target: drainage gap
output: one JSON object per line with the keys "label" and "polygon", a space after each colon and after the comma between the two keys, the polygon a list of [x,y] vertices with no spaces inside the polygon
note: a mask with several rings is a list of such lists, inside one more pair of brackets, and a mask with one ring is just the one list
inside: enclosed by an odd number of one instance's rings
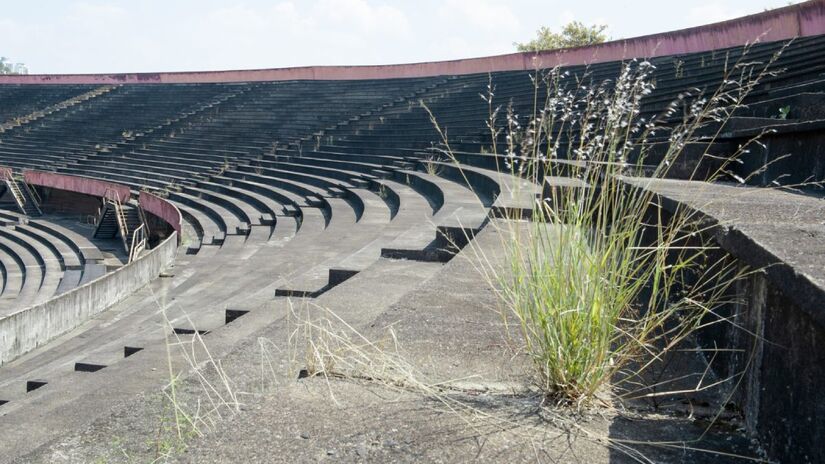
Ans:
{"label": "drainage gap", "polygon": [[26,391],[27,393],[35,390],[47,385],[48,382],[44,380],[29,380],[26,384]]}
{"label": "drainage gap", "polygon": [[76,362],[74,369],[77,372],[96,372],[108,366],[105,365],[97,364],[80,362]]}
{"label": "drainage gap", "polygon": [[244,310],[230,309],[226,309],[225,318],[225,324],[229,324],[232,322],[248,313],[250,311]]}
{"label": "drainage gap", "polygon": [[181,335],[193,335],[196,333],[202,336],[206,335],[210,332],[207,330],[198,330],[186,328],[174,328],[173,330],[174,334]]}
{"label": "drainage gap", "polygon": [[132,355],[138,352],[143,350],[145,348],[139,347],[135,347],[125,346],[124,349],[124,358]]}
{"label": "drainage gap", "polygon": [[280,289],[276,289],[275,294],[276,297],[283,297],[306,298],[313,298],[314,292],[302,290]]}
{"label": "drainage gap", "polygon": [[328,283],[320,289],[314,291],[304,290],[276,289],[275,293],[275,297],[315,298],[316,298],[338,285],[356,275],[360,271],[354,270],[332,268],[328,270]]}
{"label": "drainage gap", "polygon": [[356,270],[340,269],[333,268],[328,270],[328,287],[331,288],[336,286],[356,275],[359,271]]}

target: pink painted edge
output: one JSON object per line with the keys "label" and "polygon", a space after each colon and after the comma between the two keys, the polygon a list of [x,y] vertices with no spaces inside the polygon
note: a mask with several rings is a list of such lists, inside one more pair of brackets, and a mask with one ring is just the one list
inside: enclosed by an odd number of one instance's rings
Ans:
{"label": "pink painted edge", "polygon": [[103,198],[116,199],[122,202],[127,202],[132,194],[129,187],[120,184],[79,176],[32,170],[25,170],[23,174],[25,182],[29,184],[52,188],[90,195]]}
{"label": "pink painted edge", "polygon": [[151,73],[42,75],[0,76],[0,84],[115,84],[138,83],[203,83],[293,80],[346,80],[402,78],[468,74],[512,70],[528,70],[563,65],[587,64],[634,58],[651,57],[698,52],[737,46],[758,40],[767,41],[787,40],[795,37],[825,34],[825,0],[812,0],[807,2],[722,22],[692,28],[609,42],[598,45],[537,53],[520,53],[436,62],[366,66],[316,66],[251,70]]}
{"label": "pink painted edge", "polygon": [[163,198],[146,191],[140,191],[139,198],[139,204],[144,210],[160,218],[172,226],[177,233],[180,242],[182,230],[182,216],[179,209],[172,203]]}

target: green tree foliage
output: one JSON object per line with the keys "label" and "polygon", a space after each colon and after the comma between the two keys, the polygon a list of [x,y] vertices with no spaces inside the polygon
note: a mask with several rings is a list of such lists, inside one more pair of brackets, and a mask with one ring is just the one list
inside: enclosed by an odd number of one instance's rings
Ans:
{"label": "green tree foliage", "polygon": [[580,22],[576,21],[572,21],[563,27],[562,31],[559,33],[554,32],[546,27],[541,27],[537,32],[537,37],[529,42],[523,43],[514,42],[514,44],[519,52],[530,52],[590,45],[604,42],[609,39],[604,32],[608,26],[604,25],[593,25],[587,26]]}
{"label": "green tree foliage", "polygon": [[28,70],[23,63],[13,63],[9,61],[7,57],[0,57],[0,74],[8,75],[9,74],[28,74]]}

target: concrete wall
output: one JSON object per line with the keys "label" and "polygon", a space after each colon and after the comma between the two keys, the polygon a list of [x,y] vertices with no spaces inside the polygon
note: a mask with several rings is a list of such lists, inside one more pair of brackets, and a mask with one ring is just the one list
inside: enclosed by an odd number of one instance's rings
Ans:
{"label": "concrete wall", "polygon": [[58,213],[79,214],[87,217],[89,216],[96,217],[101,207],[101,201],[100,197],[62,190],[47,188],[41,188],[39,193],[41,200],[40,207],[43,212],[48,213]]}
{"label": "concrete wall", "polygon": [[105,196],[110,199],[117,199],[122,202],[126,202],[130,198],[131,192],[129,187],[123,185],[80,176],[68,175],[32,170],[26,170],[24,173],[24,179],[27,184],[52,188],[101,197]]}
{"label": "concrete wall", "polygon": [[177,233],[179,238],[181,237],[182,220],[182,216],[178,208],[170,202],[160,197],[145,191],[141,191],[139,197],[139,204],[145,211],[154,215],[168,223]]}
{"label": "concrete wall", "polygon": [[772,279],[769,272],[753,274],[737,284],[737,304],[728,310],[720,311],[720,316],[730,318],[730,323],[714,324],[698,334],[701,345],[709,351],[708,357],[713,358],[712,367],[720,379],[730,378],[731,403],[741,410],[747,431],[758,439],[760,445],[775,462],[802,463],[825,463],[825,448],[821,445],[825,430],[825,328],[810,311],[797,305],[792,291]]}
{"label": "concrete wall", "polygon": [[825,0],[814,0],[807,2],[719,23],[681,30],[611,42],[594,46],[539,53],[521,53],[447,61],[375,66],[317,66],[273,69],[202,72],[76,75],[48,75],[0,76],[0,83],[57,84],[187,83],[295,80],[341,80],[415,77],[480,73],[509,70],[530,70],[540,67],[594,63],[640,57],[649,57],[698,52],[741,45],[760,38],[764,41],[778,41],[800,36],[825,35]]}
{"label": "concrete wall", "polygon": [[[771,223],[770,216],[760,216],[759,207],[733,201],[726,208],[753,208],[750,213],[722,213],[720,218],[701,211],[711,200],[707,198],[684,202],[689,196],[668,192],[654,201],[665,209],[662,216],[656,211],[656,217],[666,217],[680,206],[699,210],[698,220],[705,221],[706,234],[720,247],[705,257],[709,263],[733,258],[741,271],[752,273],[739,281],[730,296],[730,304],[714,309],[714,316],[708,316],[702,329],[695,333],[698,344],[706,350],[705,355],[718,380],[728,379],[724,383],[730,398],[720,395],[719,399],[730,400],[725,408],[741,412],[747,432],[756,438],[772,462],[805,463],[825,463],[825,446],[821,445],[825,432],[825,307],[825,289],[816,270],[805,264],[795,264],[782,260],[820,251],[810,249],[807,241],[799,241],[795,235],[816,234],[821,230],[816,223],[800,222],[788,227]],[[810,214],[810,203],[800,202],[799,215]],[[758,232],[773,229],[776,240],[767,240]],[[748,224],[743,228],[757,231],[757,236],[748,235],[737,222]],[[764,198],[760,205],[772,201]]]}
{"label": "concrete wall", "polygon": [[130,295],[157,277],[162,270],[173,263],[177,250],[177,234],[173,234],[158,246],[132,262],[117,270],[41,304],[24,309],[0,318],[0,366],[74,329]]}

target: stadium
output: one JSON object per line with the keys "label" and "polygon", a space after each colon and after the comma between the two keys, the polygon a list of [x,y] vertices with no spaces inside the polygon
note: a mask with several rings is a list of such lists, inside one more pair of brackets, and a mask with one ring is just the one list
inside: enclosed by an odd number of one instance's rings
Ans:
{"label": "stadium", "polygon": [[[309,67],[206,72],[0,75],[0,275],[0,425],[5,462],[293,462],[297,461],[586,462],[825,462],[825,423],[825,202],[825,2],[815,0],[705,26],[575,48],[413,64]],[[610,188],[620,189],[624,198],[644,198],[644,223],[661,221],[660,230],[692,230],[661,259],[686,259],[680,250],[702,249],[700,269],[716,267],[735,278],[695,290],[719,303],[695,321],[688,335],[663,322],[652,345],[684,342],[665,361],[655,354],[653,380],[633,377],[632,400],[588,400],[584,419],[563,405],[538,419],[550,396],[530,379],[531,359],[504,334],[522,324],[498,313],[512,242],[538,224],[570,225],[571,203],[609,196]],[[592,136],[607,126],[546,121],[556,114],[584,115],[568,95],[609,112],[625,88],[632,117],[617,127],[646,134],[643,145],[611,145],[603,150],[612,167],[602,169]],[[572,279],[581,269],[575,257],[555,261]],[[678,286],[702,285],[702,275],[689,274]],[[638,235],[656,244],[655,225]],[[614,231],[623,218],[614,214],[604,225]],[[639,286],[636,295],[650,302],[649,286]],[[629,365],[646,364],[635,350]]]}

